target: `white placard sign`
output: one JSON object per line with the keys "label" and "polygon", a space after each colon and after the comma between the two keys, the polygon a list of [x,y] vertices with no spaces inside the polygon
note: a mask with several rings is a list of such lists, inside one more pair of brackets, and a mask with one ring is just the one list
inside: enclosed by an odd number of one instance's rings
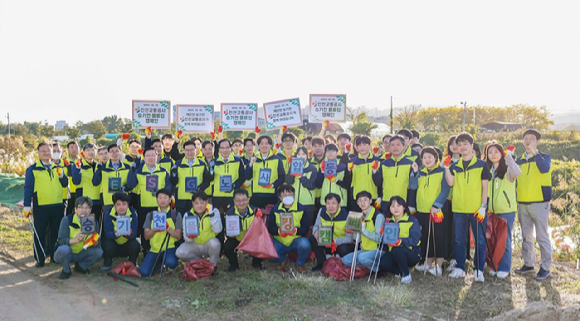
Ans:
{"label": "white placard sign", "polygon": [[220,115],[221,117],[221,125],[224,131],[232,131],[255,130],[258,125],[258,114],[257,116],[258,107],[258,103],[222,103]]}
{"label": "white placard sign", "polygon": [[283,126],[302,126],[302,116],[299,98],[294,98],[292,99],[283,100],[272,102],[264,103],[264,114],[266,122],[266,126],[268,130],[280,128]]}
{"label": "white placard sign", "polygon": [[176,126],[177,130],[181,130],[185,133],[211,133],[214,129],[214,105],[178,105],[173,106],[175,107],[176,121]]}
{"label": "white placard sign", "polygon": [[139,100],[132,100],[132,122],[134,129],[143,129],[150,127],[153,129],[167,129],[171,128],[170,101],[164,100],[153,101]]}
{"label": "white placard sign", "polygon": [[327,120],[334,122],[346,122],[346,95],[340,94],[334,95],[326,94],[328,95],[320,94],[310,94],[310,114],[309,122],[321,122]]}

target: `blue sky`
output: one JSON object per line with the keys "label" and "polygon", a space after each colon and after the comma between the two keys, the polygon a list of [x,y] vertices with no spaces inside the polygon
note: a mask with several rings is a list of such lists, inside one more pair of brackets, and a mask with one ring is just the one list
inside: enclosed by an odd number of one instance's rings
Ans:
{"label": "blue sky", "polygon": [[466,100],[471,104],[503,106],[519,103],[547,106],[554,113],[579,111],[580,75],[580,1],[299,1],[122,1],[0,0],[0,108],[3,123],[7,111],[15,122],[65,119],[70,122],[91,120],[114,114],[130,118],[131,99],[168,99],[174,104],[219,104],[223,102],[265,102],[296,97],[305,105],[311,93],[347,94],[348,105],[387,108],[392,94],[396,105],[448,106]]}

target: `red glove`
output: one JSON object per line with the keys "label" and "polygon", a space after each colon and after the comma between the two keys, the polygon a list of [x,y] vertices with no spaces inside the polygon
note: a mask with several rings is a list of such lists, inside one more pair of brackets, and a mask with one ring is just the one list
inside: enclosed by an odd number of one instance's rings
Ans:
{"label": "red glove", "polygon": [[82,161],[80,160],[82,159],[79,159],[75,161],[75,165],[79,170],[81,167]]}
{"label": "red glove", "polygon": [[352,144],[350,143],[346,145],[345,148],[347,152],[350,152]]}
{"label": "red glove", "polygon": [[446,156],[448,157],[445,157],[444,161],[444,165],[447,167],[449,167],[452,161],[451,156]]}
{"label": "red glove", "polygon": [[309,152],[308,150],[308,157],[311,158],[312,158],[313,152],[311,149]]}
{"label": "red glove", "polygon": [[289,235],[286,233],[282,233],[280,228],[279,227],[278,232],[281,237],[286,237]]}
{"label": "red glove", "polygon": [[350,162],[348,166],[348,170],[351,171],[353,170],[354,164],[355,163]]}
{"label": "red glove", "polygon": [[334,254],[336,251],[337,247],[335,243],[335,240],[333,240],[331,245],[330,246],[326,246],[324,247],[329,248],[331,249],[331,253]]}
{"label": "red glove", "polygon": [[128,237],[132,234],[132,229],[130,229],[130,233],[123,236]]}
{"label": "red glove", "polygon": [[262,187],[266,188],[271,188],[273,185],[273,183],[271,183],[265,186]]}
{"label": "red glove", "polygon": [[255,213],[256,216],[261,218],[263,215],[262,211],[259,209],[257,209]]}
{"label": "red glove", "polygon": [[288,127],[284,125],[283,127],[282,125],[282,132],[285,132],[288,128]]}
{"label": "red glove", "polygon": [[381,208],[381,203],[376,200],[374,204],[374,208],[377,210],[380,210]]}
{"label": "red glove", "polygon": [[70,164],[69,160],[67,158],[63,158],[63,162],[65,166],[69,166]]}
{"label": "red glove", "polygon": [[324,174],[325,168],[325,161],[323,160],[320,164],[320,168],[321,172],[323,172]]}
{"label": "red glove", "polygon": [[166,223],[166,230],[170,229],[169,228],[169,225],[167,221]]}
{"label": "red glove", "polygon": [[126,133],[122,134],[122,139],[125,140],[129,139],[130,138],[130,134]]}
{"label": "red glove", "polygon": [[190,239],[194,239],[198,236],[194,235],[189,235],[188,238]]}
{"label": "red glove", "polygon": [[330,174],[325,177],[331,182],[331,183],[335,181],[336,179],[336,177],[334,175]]}
{"label": "red glove", "polygon": [[280,143],[276,143],[275,145],[275,149],[279,149],[281,145]]}
{"label": "red glove", "polygon": [[257,127],[256,125],[255,132],[259,134],[261,131],[261,130],[258,125]]}
{"label": "red glove", "polygon": [[223,131],[223,127],[220,125],[218,128],[218,133],[222,133]]}
{"label": "red glove", "polygon": [[375,160],[376,161],[373,161],[372,165],[372,169],[376,171],[379,167],[379,162]]}
{"label": "red glove", "polygon": [[323,125],[324,129],[328,129],[327,128],[329,124],[329,120],[325,120],[324,122],[323,120]]}
{"label": "red glove", "polygon": [[379,148],[380,147],[376,146],[374,147],[373,148],[373,153],[376,154],[379,152]]}
{"label": "red glove", "polygon": [[179,139],[180,139],[183,133],[183,132],[184,131],[180,130],[175,133],[175,134],[178,140]]}
{"label": "red glove", "polygon": [[80,153],[80,157],[83,158],[85,158],[84,152],[81,151]]}
{"label": "red glove", "polygon": [[398,247],[401,243],[401,239],[399,238],[396,243],[387,244],[389,245],[387,246],[394,247]]}
{"label": "red glove", "polygon": [[138,150],[138,154],[141,155],[143,154],[144,150],[143,148],[139,148]]}
{"label": "red glove", "polygon": [[392,152],[387,152],[387,154],[386,152],[384,156],[385,158],[386,159],[390,159],[392,154],[390,153]]}
{"label": "red glove", "polygon": [[507,149],[505,150],[504,151],[504,156],[507,156],[508,152],[508,151],[512,153],[512,156],[515,150],[515,146],[513,145],[508,145]]}
{"label": "red glove", "polygon": [[25,217],[28,218],[29,218],[30,215],[32,215],[32,209],[31,209],[27,212],[26,213],[25,209],[23,209],[23,214],[25,214]]}
{"label": "red glove", "polygon": [[242,148],[241,150],[240,148],[239,153],[240,156],[243,155],[244,150]]}
{"label": "red glove", "polygon": [[297,229],[295,226],[294,229],[292,233],[288,233],[288,235],[293,236],[297,234]]}
{"label": "red glove", "polygon": [[151,130],[151,126],[147,127],[146,127],[145,131],[147,135],[151,134],[152,128]]}
{"label": "red glove", "polygon": [[215,140],[216,135],[215,132],[211,131],[213,132],[210,133],[212,137],[212,140]]}

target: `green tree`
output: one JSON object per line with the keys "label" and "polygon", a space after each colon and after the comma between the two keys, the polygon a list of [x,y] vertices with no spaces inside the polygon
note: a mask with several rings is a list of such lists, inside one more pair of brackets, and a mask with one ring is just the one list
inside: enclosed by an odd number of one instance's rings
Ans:
{"label": "green tree", "polygon": [[105,127],[101,121],[92,121],[86,124],[86,129],[87,133],[92,134],[93,134],[95,139],[97,139],[104,135],[106,133],[106,129]]}
{"label": "green tree", "polygon": [[394,117],[394,122],[400,129],[404,128],[408,129],[412,129],[416,128],[416,124],[419,119],[419,112],[421,108],[421,105],[408,105],[399,109],[398,115]]}
{"label": "green tree", "polygon": [[353,123],[349,129],[355,135],[359,134],[362,135],[370,136],[372,130],[378,127],[378,125],[372,122],[368,121],[366,112],[361,112],[357,114],[356,114],[353,119]]}

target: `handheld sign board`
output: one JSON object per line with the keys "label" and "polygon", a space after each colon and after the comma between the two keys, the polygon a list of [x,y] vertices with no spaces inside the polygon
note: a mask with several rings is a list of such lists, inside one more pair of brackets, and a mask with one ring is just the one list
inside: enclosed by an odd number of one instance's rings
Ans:
{"label": "handheld sign board", "polygon": [[271,170],[270,168],[260,168],[259,175],[258,185],[263,186],[267,186],[270,184]]}
{"label": "handheld sign board", "polygon": [[362,231],[362,225],[363,213],[361,212],[356,212],[350,211],[347,218],[346,227],[346,231],[348,231],[354,233],[361,233]]}
{"label": "handheld sign board", "polygon": [[81,233],[86,234],[91,234],[95,232],[96,222],[94,214],[91,214],[80,218],[81,228]]}
{"label": "handheld sign board", "polygon": [[325,160],[324,167],[325,165],[325,176],[332,175],[336,177],[337,173],[337,166],[338,164],[336,159],[332,160]]}
{"label": "handheld sign board", "polygon": [[328,246],[332,245],[333,237],[333,233],[332,226],[324,226],[320,225],[318,231],[318,244],[321,246]]}
{"label": "handheld sign board", "polygon": [[185,237],[189,239],[189,236],[199,236],[200,233],[199,228],[199,218],[197,215],[193,214],[194,215],[187,215],[185,218]]}
{"label": "handheld sign board", "polygon": [[399,225],[396,223],[388,222],[384,224],[383,239],[383,243],[386,244],[390,244],[395,243],[398,241],[399,237]]}
{"label": "handheld sign board", "polygon": [[159,177],[156,175],[147,175],[146,178],[146,191],[156,193],[158,190]]}
{"label": "handheld sign board", "polygon": [[237,236],[241,234],[240,220],[239,216],[235,215],[227,215],[226,217],[225,215],[226,231],[226,236],[231,237]]}
{"label": "handheld sign board", "polygon": [[108,182],[108,191],[109,193],[113,193],[121,191],[121,177],[109,177]]}
{"label": "handheld sign board", "polygon": [[197,181],[197,177],[186,177],[185,180],[185,192],[189,193],[193,193],[196,192],[198,186]]}
{"label": "handheld sign board", "polygon": [[304,159],[300,158],[293,158],[291,164],[290,171],[290,175],[295,176],[299,176],[303,175],[304,167]]}
{"label": "handheld sign board", "polygon": [[286,234],[294,232],[294,218],[293,213],[281,213],[279,214],[280,218],[280,230],[282,233],[286,233]]}
{"label": "handheld sign board", "polygon": [[223,175],[221,176],[220,177],[220,182],[219,180],[220,185],[219,188],[220,192],[231,192],[232,190],[232,176],[230,175]]}
{"label": "handheld sign board", "polygon": [[154,210],[152,219],[153,219],[152,229],[158,231],[166,231],[166,219],[167,213],[165,212],[159,211],[155,211]]}
{"label": "handheld sign board", "polygon": [[129,215],[118,215],[116,219],[116,233],[121,236],[127,235],[131,234],[131,218],[129,213],[126,213]]}

